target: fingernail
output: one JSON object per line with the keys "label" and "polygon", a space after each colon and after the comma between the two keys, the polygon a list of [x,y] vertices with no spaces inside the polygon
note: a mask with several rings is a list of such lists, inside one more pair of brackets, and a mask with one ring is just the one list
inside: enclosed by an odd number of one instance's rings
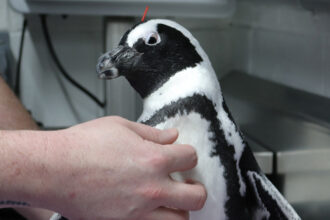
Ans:
{"label": "fingernail", "polygon": [[172,129],[167,129],[162,131],[160,137],[161,142],[166,142],[170,141],[174,142],[177,139],[178,135],[178,130],[175,128],[170,128]]}

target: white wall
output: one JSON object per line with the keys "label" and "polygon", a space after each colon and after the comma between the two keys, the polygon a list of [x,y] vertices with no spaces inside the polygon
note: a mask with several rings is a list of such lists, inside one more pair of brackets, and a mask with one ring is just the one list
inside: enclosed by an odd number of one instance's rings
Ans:
{"label": "white wall", "polygon": [[314,13],[303,8],[298,0],[292,1],[286,1],[238,0],[237,9],[232,25],[232,41],[233,47],[232,68],[241,70],[250,74],[275,81],[292,87],[297,88],[328,97],[330,96],[330,13]]}
{"label": "white wall", "polygon": [[[28,16],[28,29],[25,40],[21,70],[22,80],[21,79],[22,100],[27,109],[31,111],[34,118],[49,127],[67,126],[98,117],[103,115],[103,111],[92,102],[84,95],[70,84],[57,75],[59,72],[57,68],[54,64],[46,47],[45,41],[41,31],[40,21],[38,16]],[[60,16],[49,16],[48,23],[51,37],[56,51],[63,65],[70,74],[74,78],[93,93],[103,100],[103,82],[96,77],[95,70],[96,61],[103,49],[102,33],[103,29],[102,17],[94,17],[74,16],[64,19]],[[0,1],[0,29],[8,31],[10,36],[11,49],[16,61],[18,56],[19,43],[23,19],[22,15],[15,12],[8,6],[7,1]]]}

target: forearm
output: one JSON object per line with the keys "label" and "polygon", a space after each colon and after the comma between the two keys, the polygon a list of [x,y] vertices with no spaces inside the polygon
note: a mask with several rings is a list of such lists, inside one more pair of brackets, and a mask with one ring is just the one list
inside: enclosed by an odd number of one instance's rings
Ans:
{"label": "forearm", "polygon": [[3,207],[17,205],[28,205],[36,207],[43,207],[43,199],[49,190],[50,185],[47,181],[50,174],[50,165],[53,160],[49,156],[53,150],[49,143],[49,139],[52,134],[51,132],[33,131],[0,131],[0,153],[1,157],[0,164],[0,203]]}
{"label": "forearm", "polygon": [[5,130],[14,129],[36,129],[38,128],[36,124],[32,119],[30,115],[16,97],[1,77],[0,78],[0,129],[7,129]]}
{"label": "forearm", "polygon": [[[0,76],[0,129],[10,130],[25,129],[34,130],[38,129],[36,124],[30,115],[26,110],[14,94],[6,84]],[[51,211],[34,208],[23,208],[25,207],[19,208],[17,206],[16,210],[27,219],[42,220],[49,219],[53,212]],[[7,203],[9,202],[8,206],[14,206],[11,204],[13,201],[6,201],[0,196],[0,208],[6,206],[1,203]],[[1,149],[5,149],[1,147],[0,152],[1,154]],[[18,204],[23,204],[22,202]],[[1,179],[0,182],[1,185]]]}

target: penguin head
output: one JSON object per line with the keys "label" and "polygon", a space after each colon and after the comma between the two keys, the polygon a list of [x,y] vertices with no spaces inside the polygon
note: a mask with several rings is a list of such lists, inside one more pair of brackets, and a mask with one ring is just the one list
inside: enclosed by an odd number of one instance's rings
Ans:
{"label": "penguin head", "polygon": [[120,76],[124,76],[138,93],[144,98],[160,87],[170,78],[178,72],[190,67],[194,67],[205,59],[204,53],[196,39],[182,26],[170,20],[156,19],[139,23],[134,26],[125,33],[119,43],[118,47],[106,53],[99,58],[97,66],[97,72],[99,77],[105,79],[112,79]]}

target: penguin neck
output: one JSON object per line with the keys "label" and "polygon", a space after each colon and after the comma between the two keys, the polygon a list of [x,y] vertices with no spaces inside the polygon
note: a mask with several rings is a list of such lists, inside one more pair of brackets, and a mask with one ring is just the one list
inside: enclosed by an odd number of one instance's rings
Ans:
{"label": "penguin neck", "polygon": [[151,116],[154,112],[180,99],[193,96],[195,94],[199,94],[204,95],[213,102],[215,106],[221,106],[222,100],[222,96],[219,83],[214,71],[212,67],[205,62],[203,62],[193,67],[189,67],[176,73],[165,82],[155,91],[145,98],[143,100],[143,112],[139,120],[144,120]]}

